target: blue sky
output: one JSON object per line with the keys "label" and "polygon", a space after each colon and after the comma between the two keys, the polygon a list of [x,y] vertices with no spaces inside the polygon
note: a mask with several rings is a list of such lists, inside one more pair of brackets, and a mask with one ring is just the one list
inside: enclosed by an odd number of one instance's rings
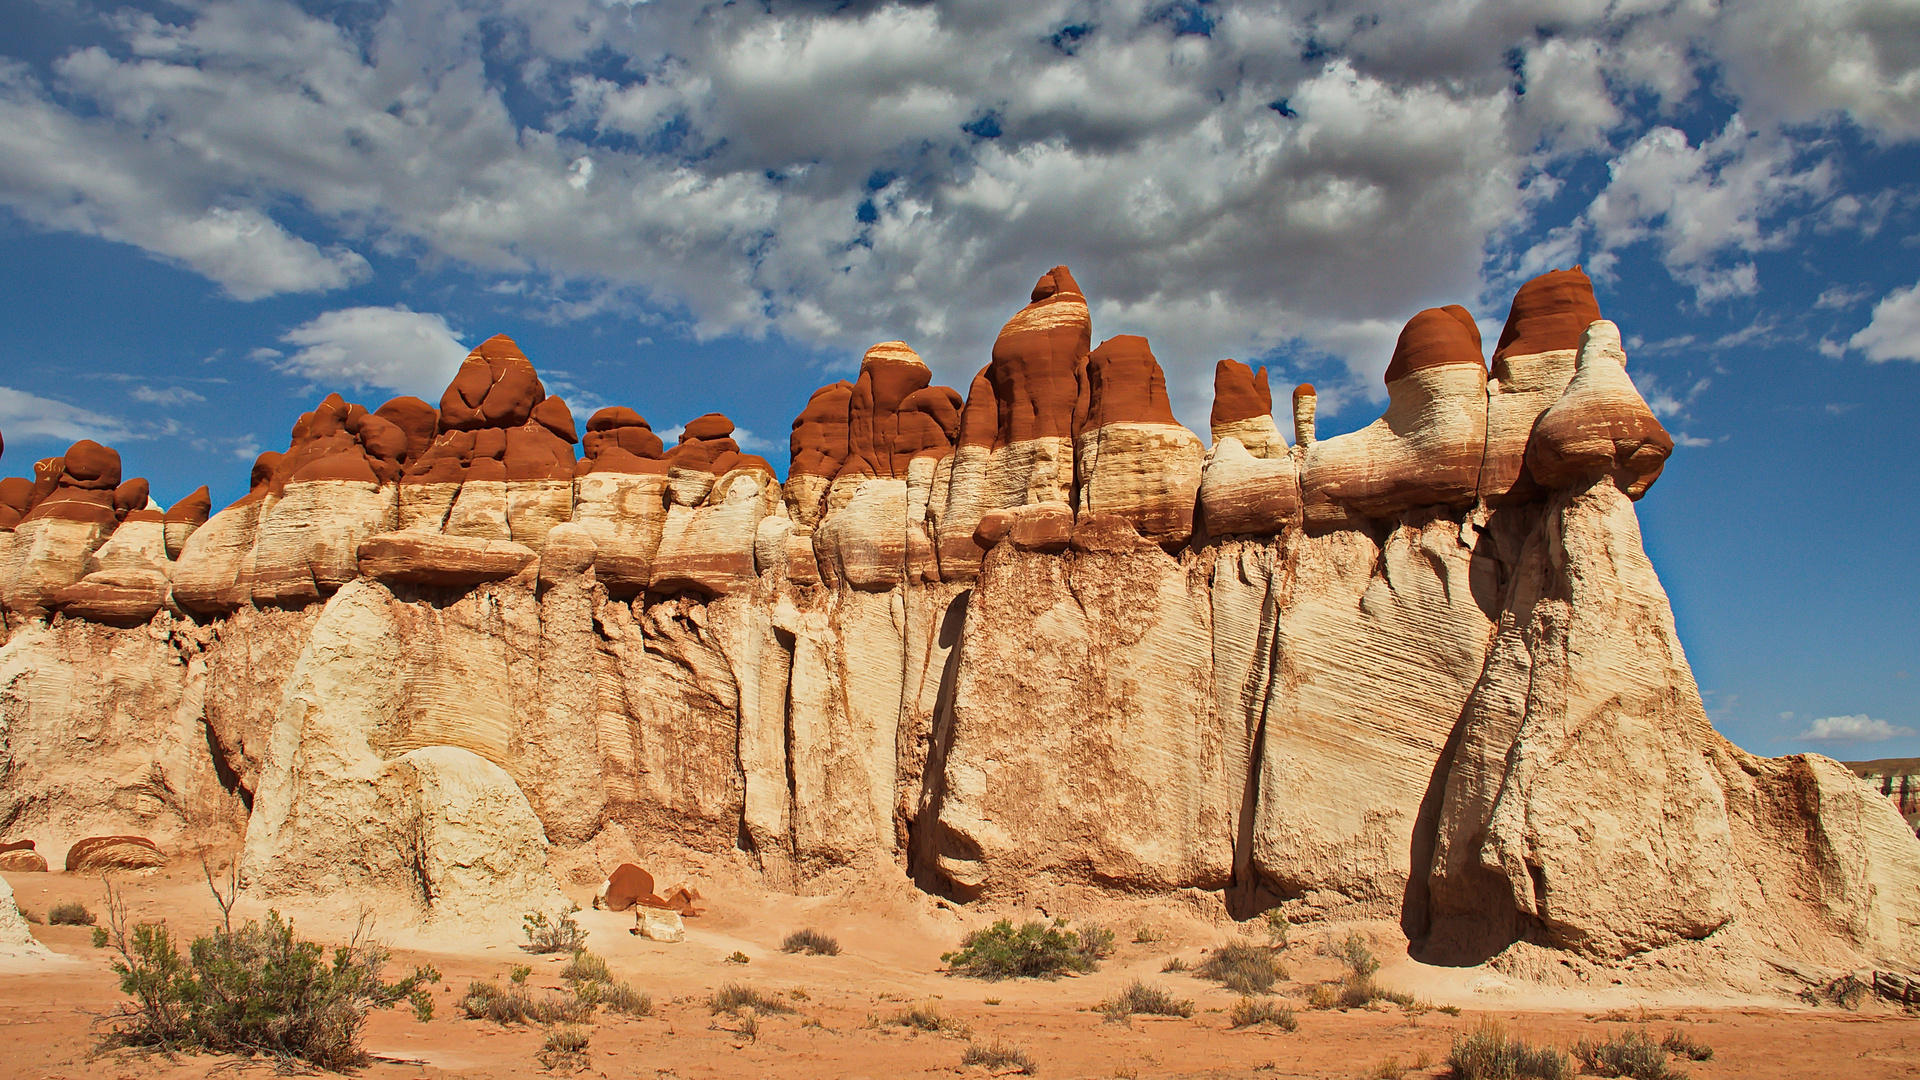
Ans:
{"label": "blue sky", "polygon": [[902,337],[962,390],[1039,272],[1066,261],[1091,296],[1097,336],[1147,334],[1184,422],[1204,433],[1214,361],[1230,355],[1320,387],[1323,433],[1355,429],[1377,416],[1392,338],[1418,308],[1463,302],[1494,337],[1516,284],[1539,270],[1583,262],[1628,340],[1631,374],[1681,444],[1640,513],[1710,711],[1723,732],[1758,753],[1816,750],[1846,759],[1920,754],[1920,545],[1910,524],[1920,478],[1920,13],[1909,0],[1427,3],[631,3],[597,0],[125,4],[0,0],[0,425],[10,474],[84,436],[109,442],[167,503],[206,482],[220,506],[243,492],[249,462],[329,390],[373,406],[400,392],[435,398],[464,350],[494,332],[511,333],[580,417],[605,404],[633,405],[663,431],[710,409],[726,412],[780,466],[790,421],[814,387],[851,373],[867,344]]}

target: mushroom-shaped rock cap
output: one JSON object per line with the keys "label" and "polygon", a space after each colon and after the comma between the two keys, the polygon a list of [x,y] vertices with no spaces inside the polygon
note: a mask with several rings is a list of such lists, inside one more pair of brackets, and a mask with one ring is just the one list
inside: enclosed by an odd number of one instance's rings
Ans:
{"label": "mushroom-shaped rock cap", "polygon": [[1479,331],[1470,313],[1458,304],[1423,310],[1411,318],[1400,333],[1384,382],[1390,384],[1418,370],[1455,364],[1485,366]]}
{"label": "mushroom-shaped rock cap", "polygon": [[392,399],[379,407],[374,414],[398,427],[406,435],[407,447],[406,460],[410,462],[420,456],[431,444],[438,429],[439,415],[434,407],[418,397],[405,396]]}
{"label": "mushroom-shaped rock cap", "polygon": [[1508,355],[1528,355],[1552,351],[1577,349],[1587,328],[1602,317],[1589,278],[1578,265],[1568,270],[1554,270],[1536,277],[1524,284],[1516,294],[1494,354],[1496,360]]}
{"label": "mushroom-shaped rock cap", "polygon": [[1066,266],[1060,264],[1041,276],[1031,293],[1030,300],[1036,303],[1056,295],[1065,294],[1084,295]]}
{"label": "mushroom-shaped rock cap", "polygon": [[721,413],[708,413],[688,422],[682,432],[679,441],[706,440],[723,439],[731,436],[735,429],[733,422]]}
{"label": "mushroom-shaped rock cap", "polygon": [[177,502],[165,512],[164,521],[171,523],[182,523],[198,526],[206,523],[211,513],[211,501],[209,488],[204,485]]}
{"label": "mushroom-shaped rock cap", "polygon": [[1086,425],[1088,430],[1119,422],[1175,424],[1165,385],[1164,375],[1145,338],[1137,335],[1119,335],[1104,342],[1090,353],[1087,372],[1089,399]]}
{"label": "mushroom-shaped rock cap", "polygon": [[1311,383],[1301,383],[1296,386],[1292,393],[1292,398],[1297,402],[1304,398],[1317,397],[1317,392]]}
{"label": "mushroom-shaped rock cap", "polygon": [[790,443],[790,476],[812,476],[830,478],[836,475],[847,457],[850,408],[854,387],[851,382],[842,380],[814,391],[807,404],[793,422]]}
{"label": "mushroom-shaped rock cap", "polygon": [[590,433],[633,427],[651,430],[648,422],[632,408],[621,406],[613,406],[600,409],[591,415],[585,429]]}
{"label": "mushroom-shaped rock cap", "polygon": [[91,440],[82,440],[72,445],[63,457],[64,469],[59,482],[61,486],[95,490],[112,490],[121,484],[121,458],[117,451]]}
{"label": "mushroom-shaped rock cap", "polygon": [[1214,382],[1214,397],[1209,425],[1215,426],[1272,414],[1272,395],[1266,366],[1255,369],[1233,359],[1223,359],[1217,363]]}
{"label": "mushroom-shaped rock cap", "polygon": [[484,341],[468,355],[440,402],[440,430],[470,430],[488,427],[504,428],[522,425],[546,395],[533,367],[514,341],[505,335],[497,335]]}

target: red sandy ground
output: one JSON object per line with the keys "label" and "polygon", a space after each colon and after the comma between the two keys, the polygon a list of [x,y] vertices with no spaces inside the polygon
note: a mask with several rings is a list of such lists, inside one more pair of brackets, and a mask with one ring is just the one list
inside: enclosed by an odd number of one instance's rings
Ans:
{"label": "red sandy ground", "polygon": [[[1368,1077],[1396,1064],[1410,1077],[1441,1077],[1453,1037],[1492,1017],[1529,1041],[1563,1045],[1644,1024],[1657,1037],[1675,1028],[1716,1051],[1709,1063],[1678,1063],[1694,1078],[1909,1077],[1920,1075],[1920,1018],[1870,1003],[1862,1012],[1689,993],[1543,991],[1469,971],[1425,967],[1404,957],[1405,942],[1390,923],[1360,923],[1384,961],[1379,981],[1437,1005],[1459,1005],[1460,1015],[1386,1007],[1320,1012],[1304,1007],[1309,988],[1341,971],[1324,946],[1345,936],[1350,925],[1297,928],[1286,960],[1293,978],[1276,989],[1299,1016],[1299,1031],[1229,1030],[1226,1014],[1238,998],[1208,982],[1161,969],[1173,954],[1192,962],[1235,930],[1178,905],[1107,907],[1100,912],[1119,935],[1119,950],[1093,975],[1051,981],[984,982],[941,975],[939,955],[994,913],[959,911],[905,889],[888,896],[870,886],[831,897],[799,897],[723,888],[704,879],[710,910],[689,922],[687,941],[668,945],[631,936],[631,916],[590,910],[577,916],[617,976],[654,995],[655,1015],[638,1020],[599,1015],[582,1076],[686,1080],[713,1077],[835,1077],[986,1076],[987,1069],[959,1065],[968,1037],[919,1032],[885,1022],[908,1006],[927,1002],[970,1028],[974,1041],[1002,1040],[1027,1051],[1045,1078],[1180,1077]],[[434,1019],[419,1023],[407,1007],[374,1014],[366,1031],[370,1078],[541,1076],[542,1031],[464,1019],[456,1005],[470,979],[503,979],[512,964],[532,964],[531,986],[560,990],[559,959],[525,955],[517,926],[379,933],[396,947],[390,975],[431,961],[446,980],[433,988]],[[0,1078],[194,1078],[217,1072],[272,1074],[269,1065],[206,1057],[177,1058],[96,1049],[102,1019],[122,1000],[105,951],[92,948],[87,928],[38,925],[33,931],[64,960],[0,969]],[[178,936],[203,932],[218,916],[196,865],[122,882],[136,918],[166,918]],[[1197,1006],[1192,1019],[1136,1018],[1123,1027],[1089,1009],[1136,978],[1160,984]],[[22,909],[38,915],[63,898],[103,910],[101,882],[73,874],[6,874]],[[734,1017],[709,1013],[710,992],[731,981],[784,997],[798,1012],[760,1017],[758,1038],[745,1037]],[[794,956],[777,951],[786,933],[810,926],[835,936],[844,950],[834,957]],[[340,941],[352,926],[340,913],[303,912],[296,922],[306,937]],[[736,949],[750,957],[746,965],[727,962]]]}

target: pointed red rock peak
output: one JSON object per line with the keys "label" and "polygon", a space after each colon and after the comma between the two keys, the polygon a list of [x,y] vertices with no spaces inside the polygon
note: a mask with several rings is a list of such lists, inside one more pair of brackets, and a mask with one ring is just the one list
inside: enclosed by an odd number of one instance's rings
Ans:
{"label": "pointed red rock peak", "polygon": [[1209,424],[1213,426],[1272,414],[1272,397],[1267,368],[1263,366],[1256,370],[1233,359],[1223,359],[1217,364],[1214,382],[1214,397]]}
{"label": "pointed red rock peak", "polygon": [[1104,342],[1089,355],[1087,368],[1088,402],[1085,429],[1092,430],[1116,422],[1176,424],[1166,389],[1163,371],[1151,351],[1147,338],[1135,335],[1119,335]]}
{"label": "pointed red rock peak", "polygon": [[1478,328],[1469,312],[1458,305],[1449,305],[1443,308],[1426,309],[1415,315],[1402,330],[1384,379],[1389,384],[1418,370],[1455,364],[1485,366]]}
{"label": "pointed red rock peak", "polygon": [[1496,361],[1508,355],[1528,355],[1552,351],[1578,349],[1582,335],[1589,325],[1602,317],[1589,278],[1578,265],[1567,270],[1554,270],[1531,279],[1517,291],[1494,354]]}
{"label": "pointed red rock peak", "polygon": [[526,356],[514,340],[506,334],[496,334],[484,341],[470,352],[470,358],[510,360],[527,360]]}
{"label": "pointed red rock peak", "polygon": [[165,520],[169,522],[190,524],[196,526],[203,524],[209,519],[211,512],[210,490],[204,485],[176,503],[165,512]]}

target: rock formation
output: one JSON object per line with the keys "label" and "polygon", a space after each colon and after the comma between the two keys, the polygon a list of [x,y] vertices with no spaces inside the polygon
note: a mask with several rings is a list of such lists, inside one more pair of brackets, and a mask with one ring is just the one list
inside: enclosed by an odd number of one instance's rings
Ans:
{"label": "rock formation", "polygon": [[1457,305],[1414,315],[1388,366],[1386,415],[1359,431],[1319,438],[1313,387],[1294,389],[1290,446],[1264,368],[1219,363],[1209,447],[1175,421],[1150,343],[1127,335],[1095,345],[1086,297],[1066,267],[1055,267],[1006,324],[963,400],[900,341],[869,348],[856,377],[816,391],[794,421],[788,479],[739,446],[726,416],[695,417],[669,448],[634,408],[604,408],[576,426],[513,341],[492,337],[469,356],[437,407],[406,397],[370,410],[329,395],[255,465],[247,496],[211,516],[204,488],[162,513],[109,449],[85,442],[0,487],[0,841],[34,836],[53,859],[90,859],[86,837],[145,836],[166,853],[240,842],[245,886],[258,895],[377,897],[420,918],[483,917],[558,904],[554,881],[599,882],[644,846],[730,854],[790,890],[856,875],[903,875],[954,898],[1025,902],[1109,892],[1211,891],[1230,912],[1396,914],[1422,957],[1541,972],[1540,955],[1624,972],[1674,966],[1701,948],[1786,959],[1749,976],[1920,960],[1920,846],[1890,801],[1824,758],[1755,759],[1723,740],[1707,721],[1633,513],[1674,447],[1626,375],[1624,349],[1577,267],[1522,286],[1488,369],[1474,319]]}

